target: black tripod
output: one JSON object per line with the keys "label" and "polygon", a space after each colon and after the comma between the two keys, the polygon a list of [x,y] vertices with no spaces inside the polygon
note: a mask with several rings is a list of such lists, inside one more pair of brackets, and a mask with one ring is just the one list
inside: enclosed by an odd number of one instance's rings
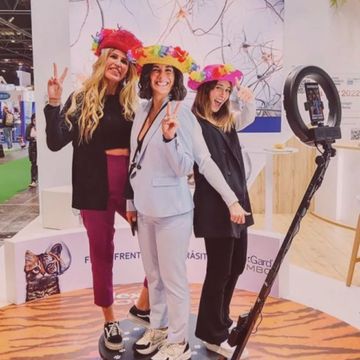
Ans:
{"label": "black tripod", "polygon": [[239,360],[242,353],[255,325],[270,292],[283,260],[291,245],[293,239],[300,227],[300,223],[309,208],[310,202],[313,196],[322,183],[323,179],[331,157],[334,157],[336,152],[331,145],[332,141],[321,143],[324,151],[321,155],[317,156],[315,160],[317,167],[298,209],[295,215],[275,260],[266,278],[255,303],[251,310],[248,314],[239,316],[237,325],[232,331],[229,337],[229,343],[233,346],[237,345],[231,360]]}

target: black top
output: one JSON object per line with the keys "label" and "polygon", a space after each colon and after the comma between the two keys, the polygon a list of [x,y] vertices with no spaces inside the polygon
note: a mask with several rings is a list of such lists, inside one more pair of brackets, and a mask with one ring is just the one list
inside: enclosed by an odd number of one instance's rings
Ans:
{"label": "black top", "polygon": [[100,122],[99,127],[101,130],[104,141],[104,149],[126,148],[130,148],[130,134],[132,125],[132,121],[128,121],[121,115],[123,110],[119,102],[119,95],[113,95],[106,98],[104,109],[104,115]]}
{"label": "black top", "polygon": [[[79,133],[78,122],[81,106],[81,96],[79,96],[78,103],[78,111],[69,118],[73,125],[71,131],[65,121],[65,113],[70,108],[72,94],[70,95],[60,113],[60,106],[55,107],[48,104],[44,109],[46,120],[46,138],[49,149],[53,151],[58,151],[70,142],[72,142],[73,148],[72,177],[73,194],[72,195],[72,207],[79,209],[86,209],[103,210],[107,209],[108,191],[107,166],[105,150],[109,148],[109,143],[114,144],[115,142],[107,142],[106,135],[109,131],[110,125],[108,127],[107,121],[111,124],[116,122],[116,118],[120,123],[126,122],[126,125],[117,127],[111,137],[113,139],[117,137],[122,139],[115,147],[129,148],[130,131],[132,125],[132,121],[129,122],[124,119],[122,107],[115,104],[115,97],[109,96],[105,103],[103,116],[89,143],[83,143],[79,144]],[[121,129],[125,129],[123,134]]]}
{"label": "black top", "polygon": [[[194,211],[194,232],[196,237],[231,237],[240,238],[242,235],[242,230],[253,224],[253,216],[246,216],[246,224],[236,224],[232,222],[231,223],[229,209],[219,194],[207,181],[203,175],[199,173],[197,165],[194,165],[194,171],[195,183],[194,202],[195,206]],[[204,138],[213,159],[221,171],[230,188],[235,192],[240,204],[246,211],[251,212],[251,208],[248,194],[242,153],[237,134],[235,129],[225,133],[207,121],[198,119],[201,126]]]}

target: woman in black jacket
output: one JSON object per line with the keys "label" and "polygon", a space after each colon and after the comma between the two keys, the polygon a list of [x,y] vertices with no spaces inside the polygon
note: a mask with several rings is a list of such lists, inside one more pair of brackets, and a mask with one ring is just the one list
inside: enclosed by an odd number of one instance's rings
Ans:
{"label": "woman in black jacket", "polygon": [[126,201],[124,197],[124,189],[128,174],[130,135],[135,106],[137,99],[136,90],[137,72],[135,64],[128,62],[127,51],[142,44],[131,32],[121,29],[103,29],[94,39],[93,49],[98,58],[94,64],[92,74],[84,83],[81,89],[71,94],[61,111],[60,107],[63,83],[67,70],[58,78],[56,65],[54,65],[54,75],[48,82],[49,105],[45,106],[47,146],[54,151],[58,151],[71,141],[73,146],[73,159],[72,176],[73,196],[72,203],[73,207],[81,210],[81,215],[88,235],[93,279],[94,303],[102,308],[105,322],[104,327],[104,335],[105,345],[112,350],[120,350],[124,348],[121,331],[113,309],[113,289],[112,272],[114,253],[114,217],[116,211],[126,218]]}
{"label": "woman in black jacket", "polygon": [[[202,291],[196,329],[196,336],[203,340],[207,348],[230,359],[234,349],[227,342],[232,321],[229,316],[229,308],[234,289],[239,276],[243,271],[246,263],[247,245],[247,227],[253,224],[250,203],[246,183],[244,164],[241,149],[236,131],[252,122],[255,117],[255,107],[252,93],[248,88],[240,87],[239,83],[242,73],[228,64],[223,65],[208,65],[202,71],[194,72],[190,75],[188,86],[192,89],[197,91],[192,110],[200,123],[205,140],[213,159],[222,172],[227,182],[238,198],[240,204],[244,210],[244,214],[241,225],[230,221],[228,208],[220,196],[199,172],[196,165],[194,169],[195,184],[194,203],[194,229],[195,237],[204,237],[208,261],[206,275]],[[234,103],[239,104],[238,99],[242,99],[245,104],[241,112],[239,108],[234,112],[230,111],[230,98],[233,88],[238,88]]]}
{"label": "woman in black jacket", "polygon": [[29,145],[28,149],[29,159],[31,163],[31,182],[29,186],[30,187],[36,187],[37,185],[38,175],[37,158],[36,125],[36,116],[34,112],[31,117],[31,122],[27,125],[26,130],[26,140],[29,141]]}

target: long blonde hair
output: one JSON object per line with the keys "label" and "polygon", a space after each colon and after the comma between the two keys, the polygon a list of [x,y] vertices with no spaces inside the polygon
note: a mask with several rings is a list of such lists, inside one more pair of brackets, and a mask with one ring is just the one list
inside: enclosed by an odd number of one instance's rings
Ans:
{"label": "long blonde hair", "polygon": [[215,81],[206,82],[197,89],[197,93],[192,107],[192,111],[194,115],[208,121],[214,125],[220,128],[222,131],[227,132],[233,128],[235,124],[234,116],[232,114],[230,110],[230,100],[228,99],[221,107],[216,113],[211,110],[210,91],[214,89],[217,83],[217,80],[213,80]]}
{"label": "long blonde hair", "polygon": [[[70,130],[72,126],[70,119],[71,116],[75,116],[79,111],[81,109],[78,119],[79,137],[79,143],[89,143],[104,113],[103,111],[108,84],[104,76],[107,59],[114,49],[104,49],[98,59],[93,65],[92,75],[84,82],[82,87],[73,93],[70,106],[66,114],[65,118]],[[119,94],[119,101],[124,109],[124,116],[127,121],[132,121],[137,103],[138,98],[136,92],[137,71],[134,64],[129,63],[129,68],[123,83],[123,86]]]}

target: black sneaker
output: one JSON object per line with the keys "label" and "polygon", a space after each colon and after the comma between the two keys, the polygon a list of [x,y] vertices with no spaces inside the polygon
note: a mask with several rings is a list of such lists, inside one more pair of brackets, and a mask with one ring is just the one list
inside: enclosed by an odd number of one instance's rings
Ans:
{"label": "black sneaker", "polygon": [[141,310],[136,307],[136,305],[135,305],[131,307],[127,316],[129,320],[130,320],[138,325],[147,328],[151,327],[150,326],[150,310]]}
{"label": "black sneaker", "polygon": [[120,350],[124,349],[124,345],[121,331],[118,320],[113,322],[109,322],[104,325],[104,337],[105,345],[108,349],[113,350]]}

